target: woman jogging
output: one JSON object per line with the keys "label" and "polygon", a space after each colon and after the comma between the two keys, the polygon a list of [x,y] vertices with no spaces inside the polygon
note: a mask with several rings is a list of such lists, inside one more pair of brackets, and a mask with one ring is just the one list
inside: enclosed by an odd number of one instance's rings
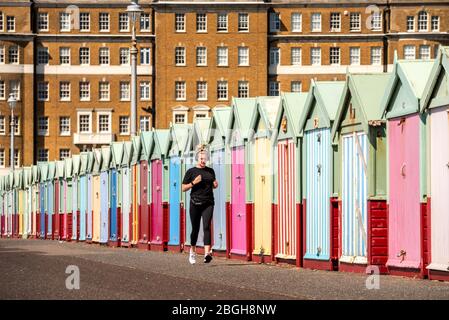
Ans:
{"label": "woman jogging", "polygon": [[191,189],[190,216],[192,226],[191,239],[191,245],[189,257],[189,262],[193,265],[196,261],[196,244],[200,226],[201,218],[203,219],[204,241],[205,254],[204,259],[204,263],[209,263],[212,259],[210,250],[211,246],[211,222],[213,214],[214,204],[214,200],[213,189],[218,187],[218,183],[216,179],[214,170],[206,166],[207,156],[206,145],[198,145],[196,148],[196,155],[197,165],[187,171],[183,180],[182,189],[183,193]]}

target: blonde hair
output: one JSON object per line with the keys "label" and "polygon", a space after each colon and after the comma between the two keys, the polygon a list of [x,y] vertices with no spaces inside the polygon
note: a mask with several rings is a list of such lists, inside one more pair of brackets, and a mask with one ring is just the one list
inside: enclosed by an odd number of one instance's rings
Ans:
{"label": "blonde hair", "polygon": [[198,160],[199,156],[200,153],[205,152],[207,157],[208,153],[207,145],[205,144],[198,144],[195,149],[195,159]]}

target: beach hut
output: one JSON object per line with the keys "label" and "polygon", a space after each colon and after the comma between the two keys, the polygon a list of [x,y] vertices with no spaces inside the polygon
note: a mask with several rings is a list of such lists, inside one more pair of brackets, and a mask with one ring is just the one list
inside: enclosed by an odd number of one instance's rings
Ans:
{"label": "beach hut", "polygon": [[79,241],[86,241],[87,233],[88,211],[88,198],[90,198],[90,195],[88,191],[88,177],[87,173],[88,168],[89,156],[87,152],[83,152],[79,154],[78,184],[79,196],[79,225],[80,223],[79,232]]}
{"label": "beach hut", "polygon": [[139,224],[140,222],[140,168],[141,146],[141,141],[140,136],[135,136],[131,138],[133,148],[133,152],[131,158],[131,174],[132,178],[131,191],[131,201],[132,207],[131,211],[132,217],[132,230],[131,245],[138,247],[140,228]]}
{"label": "beach hut", "polygon": [[32,180],[31,167],[24,167],[24,189],[25,193],[24,200],[24,204],[26,217],[24,227],[26,234],[26,238],[32,237],[32,183],[31,185]]}
{"label": "beach hut", "polygon": [[60,160],[55,162],[56,166],[56,172],[54,180],[54,202],[55,222],[57,221],[59,228],[59,233],[57,238],[55,234],[55,239],[63,239],[65,231],[64,220],[64,216],[63,209],[64,203],[62,202],[64,190],[63,187],[63,182],[65,179],[65,160]]}
{"label": "beach hut", "polygon": [[39,163],[38,162],[40,174],[39,185],[39,198],[40,220],[40,239],[46,239],[48,226],[47,227],[48,222],[47,211],[47,200],[46,202],[47,196],[46,185],[48,170],[48,162],[43,162]]}
{"label": "beach hut", "polygon": [[110,146],[102,146],[101,149],[102,158],[100,170],[100,234],[100,244],[107,244],[109,237],[109,227],[110,199],[110,165],[112,157],[111,156],[111,150]]}
{"label": "beach hut", "polygon": [[168,179],[169,177],[168,172],[169,164],[167,156],[167,149],[169,133],[169,129],[159,129],[153,131],[153,147],[150,153],[151,167],[151,186],[152,190],[151,195],[151,207],[150,230],[150,242],[151,250],[166,250],[168,241],[168,227],[169,207],[168,203],[169,197]]}
{"label": "beach hut", "polygon": [[109,240],[108,245],[114,247],[119,247],[121,239],[121,205],[122,200],[121,194],[122,172],[121,167],[124,149],[124,142],[111,142],[111,154],[110,175],[111,173],[110,182],[110,196],[111,206],[110,217],[109,236]]}
{"label": "beach hut", "polygon": [[[207,144],[207,135],[211,120],[210,118],[197,118],[193,123],[193,127],[191,133],[188,138],[187,146],[183,154],[184,154],[183,160],[185,165],[185,171],[197,165],[197,162],[195,158],[195,149],[198,144]],[[190,215],[190,190],[184,193],[185,201],[184,200],[185,216],[185,241],[183,250],[190,250],[191,240],[190,238],[192,230]],[[203,223],[201,219],[199,232],[196,245],[198,254],[204,254],[204,240]]]}
{"label": "beach hut", "polygon": [[230,245],[228,257],[240,259],[251,260],[252,250],[252,218],[254,207],[252,184],[251,168],[253,161],[251,153],[251,144],[249,140],[251,136],[251,119],[256,110],[257,98],[232,98],[230,118],[228,124],[228,132],[227,140],[230,150],[230,172],[231,178],[230,185],[231,189],[230,196],[230,211],[228,235],[227,237]]}
{"label": "beach hut", "polygon": [[[72,227],[69,231],[68,200],[68,184],[71,184],[73,169],[73,158],[67,158],[63,160],[64,162],[64,179],[60,180],[59,185],[59,204],[61,220],[60,226],[61,230],[61,239],[65,241],[70,241],[71,239]],[[72,225],[72,221],[70,221],[70,226]]]}
{"label": "beach hut", "polygon": [[47,199],[47,209],[48,221],[47,238],[53,240],[59,238],[59,223],[56,218],[57,217],[55,213],[54,207],[55,201],[55,194],[54,181],[56,174],[56,161],[52,161],[48,163],[48,169],[46,185]]}
{"label": "beach hut", "polygon": [[32,188],[32,235],[35,239],[39,238],[40,223],[39,214],[39,168],[36,164],[31,167],[32,181],[31,180]]}
{"label": "beach hut", "polygon": [[256,103],[256,107],[252,115],[250,125],[250,134],[249,138],[251,163],[250,168],[252,183],[248,184],[253,195],[254,207],[252,219],[252,244],[251,248],[252,254],[252,260],[260,263],[267,262],[271,262],[273,257],[273,231],[272,227],[273,215],[272,199],[273,189],[274,156],[273,152],[272,143],[273,133],[277,114],[281,104],[281,99],[278,95],[271,97],[258,97]]}
{"label": "beach hut", "polygon": [[17,236],[18,238],[22,238],[23,230],[23,214],[24,216],[23,207],[23,169],[21,168],[17,168],[14,172],[14,188],[16,195],[16,202],[17,224]]}
{"label": "beach hut", "polygon": [[92,226],[92,242],[99,243],[100,239],[101,225],[101,184],[100,173],[102,161],[102,157],[101,148],[94,148],[92,152],[93,154],[92,179]]}
{"label": "beach hut", "polygon": [[132,179],[130,165],[133,152],[133,146],[131,141],[125,141],[124,144],[124,148],[121,167],[121,174],[122,178],[121,191],[122,198],[121,201],[122,223],[121,222],[122,229],[122,233],[121,246],[127,247],[131,247],[132,227],[131,195]]}
{"label": "beach hut", "polygon": [[78,241],[80,236],[81,219],[80,215],[79,206],[79,199],[80,195],[79,188],[79,174],[81,166],[81,159],[79,154],[72,156],[72,172],[68,195],[67,198],[68,206],[68,210],[71,223],[70,222],[71,228],[71,240]]}
{"label": "beach hut", "polygon": [[86,159],[87,166],[86,170],[87,180],[87,208],[86,229],[86,242],[91,243],[93,239],[93,182],[93,166],[95,161],[93,151],[89,151],[87,154],[87,161]]}
{"label": "beach hut", "polygon": [[338,270],[338,264],[339,234],[338,213],[338,199],[334,196],[334,176],[339,172],[338,159],[333,159],[337,154],[334,150],[331,138],[331,131],[345,83],[344,81],[312,81],[308,96],[303,113],[300,119],[299,128],[302,139],[302,194],[304,259],[303,264],[306,268],[329,270]]}
{"label": "beach hut", "polygon": [[212,116],[206,140],[210,147],[210,166],[214,169],[218,183],[218,188],[214,189],[214,196],[215,204],[213,218],[213,222],[212,249],[215,255],[226,255],[227,247],[227,222],[226,218],[230,208],[227,198],[229,197],[229,178],[227,174],[226,151],[226,140],[228,128],[228,124],[230,117],[231,108],[226,105],[221,107],[216,107],[212,109]]}
{"label": "beach hut", "polygon": [[300,117],[303,112],[308,93],[281,93],[281,104],[277,114],[274,128],[275,128],[273,139],[274,169],[273,188],[274,192],[272,201],[274,214],[273,229],[274,242],[273,253],[275,261],[280,262],[294,263],[298,267],[302,265],[303,250],[302,243],[301,196],[301,188],[300,161],[301,157],[299,123]]}
{"label": "beach hut", "polygon": [[331,136],[334,146],[338,148],[338,160],[341,164],[340,180],[337,185],[340,213],[339,271],[367,272],[367,266],[377,266],[382,273],[386,272],[385,266],[387,251],[387,215],[385,198],[386,194],[386,145],[385,122],[382,117],[381,100],[390,77],[390,74],[364,74],[356,75],[348,74],[346,82],[332,130]]}
{"label": "beach hut", "polygon": [[181,190],[183,175],[185,172],[185,167],[183,161],[182,154],[186,148],[188,140],[192,130],[192,125],[188,124],[170,124],[170,128],[167,155],[169,159],[169,220],[168,250],[178,252],[182,251],[184,242],[185,229],[185,214],[183,201],[184,196]]}
{"label": "beach hut", "polygon": [[434,63],[429,80],[426,85],[420,104],[420,110],[427,119],[427,133],[428,139],[427,152],[428,178],[427,187],[430,193],[427,193],[428,209],[428,216],[431,217],[429,227],[431,236],[427,238],[427,245],[431,248],[430,263],[427,267],[430,280],[449,280],[449,178],[449,47],[441,47],[438,53],[438,56]]}
{"label": "beach hut", "polygon": [[429,217],[427,212],[426,167],[426,118],[420,113],[419,105],[433,65],[433,61],[415,60],[395,60],[394,69],[385,93],[382,103],[383,114],[387,120],[388,154],[388,220],[389,234],[388,239],[389,249],[387,265],[390,273],[400,275],[413,276],[418,275],[422,277],[427,275],[426,267],[429,261],[429,253],[427,241],[429,226]]}
{"label": "beach hut", "polygon": [[0,176],[0,238],[4,237],[5,235],[5,191],[4,182],[5,176]]}

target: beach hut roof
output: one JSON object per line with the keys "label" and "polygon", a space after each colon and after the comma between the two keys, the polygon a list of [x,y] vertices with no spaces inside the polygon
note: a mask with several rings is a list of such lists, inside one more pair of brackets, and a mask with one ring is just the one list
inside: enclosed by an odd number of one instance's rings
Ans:
{"label": "beach hut roof", "polygon": [[233,98],[232,100],[230,117],[228,123],[227,141],[231,141],[231,136],[236,133],[233,131],[237,129],[241,140],[249,139],[251,132],[251,122],[252,118],[257,106],[257,98]]}
{"label": "beach hut roof", "polygon": [[159,159],[166,155],[168,143],[169,141],[169,129],[155,129],[153,133],[153,137],[154,145],[153,149],[151,152],[151,159]]}
{"label": "beach hut roof", "polygon": [[140,156],[141,160],[144,160],[149,161],[153,147],[154,147],[154,132],[152,131],[145,131],[140,134],[141,141],[141,149]]}
{"label": "beach hut roof", "polygon": [[70,177],[72,176],[73,168],[73,162],[72,157],[69,157],[64,159],[65,165],[65,177]]}
{"label": "beach hut roof", "polygon": [[112,158],[111,163],[111,168],[116,168],[120,166],[122,162],[124,148],[124,144],[121,140],[120,142],[112,142],[111,145],[111,154]]}
{"label": "beach hut roof", "polygon": [[107,171],[109,170],[112,157],[111,156],[111,148],[108,144],[107,146],[102,146],[101,148],[102,158],[101,171]]}
{"label": "beach hut roof", "polygon": [[256,108],[255,108],[251,118],[250,127],[252,133],[256,133],[259,122],[259,118],[263,124],[263,128],[265,128],[267,134],[270,135],[275,125],[277,113],[281,105],[282,101],[280,96],[262,96],[257,98],[256,104]]}
{"label": "beach hut roof", "polygon": [[135,164],[140,161],[141,153],[141,137],[138,135],[134,136],[133,136],[131,140],[133,145],[133,153],[131,159],[131,163],[132,165]]}
{"label": "beach hut roof", "polygon": [[129,166],[130,164],[133,151],[133,145],[131,141],[125,141],[124,144],[124,148],[122,160],[122,166]]}
{"label": "beach hut roof", "polygon": [[185,151],[188,143],[190,134],[193,129],[193,124],[170,124],[169,135],[169,140],[167,145],[168,149],[165,154],[172,155],[179,155]]}
{"label": "beach hut roof", "polygon": [[60,160],[56,161],[56,174],[55,178],[64,178],[65,176],[65,161],[63,160]]}
{"label": "beach hut roof", "polygon": [[302,113],[303,112],[308,95],[307,93],[293,93],[281,92],[281,103],[280,107],[276,116],[275,126],[275,133],[276,137],[283,137],[280,129],[284,116],[286,117],[287,121],[287,126],[291,132],[290,135],[293,137],[299,137],[299,120]]}
{"label": "beach hut roof", "polygon": [[72,156],[72,177],[74,176],[78,176],[81,172],[81,156],[78,154]]}
{"label": "beach hut roof", "polygon": [[229,119],[230,119],[231,108],[226,106],[221,107],[216,107],[212,109],[212,117],[211,119],[207,137],[207,142],[211,142],[213,138],[213,135],[218,134],[222,137],[223,140],[226,139],[228,128]]}

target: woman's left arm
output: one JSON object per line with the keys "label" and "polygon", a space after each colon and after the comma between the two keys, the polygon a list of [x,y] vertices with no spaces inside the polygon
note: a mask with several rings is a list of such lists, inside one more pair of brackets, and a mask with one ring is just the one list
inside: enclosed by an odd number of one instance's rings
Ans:
{"label": "woman's left arm", "polygon": [[218,186],[218,181],[216,180],[215,179],[213,183],[213,187],[215,190]]}

